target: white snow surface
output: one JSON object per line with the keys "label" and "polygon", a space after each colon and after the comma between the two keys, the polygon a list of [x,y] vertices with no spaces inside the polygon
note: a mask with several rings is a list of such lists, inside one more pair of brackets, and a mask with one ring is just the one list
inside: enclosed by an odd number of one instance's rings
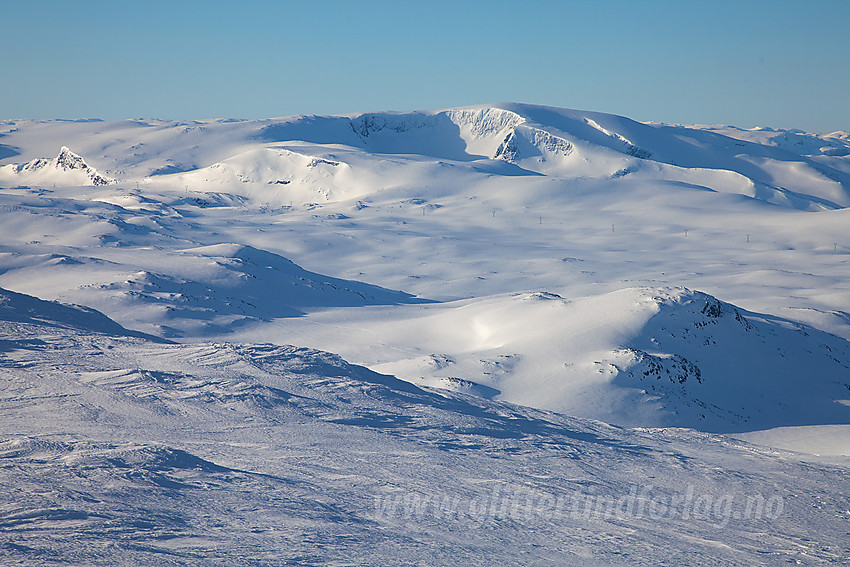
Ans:
{"label": "white snow surface", "polygon": [[0,290],[0,391],[4,437],[0,444],[0,560],[5,564],[139,565],[518,564],[528,565],[767,564],[841,564],[849,555],[845,529],[850,511],[846,460],[828,463],[801,460],[798,454],[760,448],[724,437],[683,429],[627,429],[446,390],[421,387],[347,363],[335,355],[306,348],[265,344],[212,343],[178,344],[127,332],[100,313]]}
{"label": "white snow surface", "polygon": [[[401,564],[488,563],[485,551],[507,564],[699,564],[845,563],[850,420],[850,297],[847,226],[850,202],[850,138],[847,134],[642,123],[613,115],[510,103],[433,111],[188,122],[0,121],[0,349],[6,438],[2,463],[8,489],[0,519],[6,557],[11,563],[136,564]],[[700,494],[718,507],[698,518],[681,506],[658,518],[635,514],[581,516],[548,507],[548,496],[621,497],[651,484],[642,501]],[[785,508],[774,517],[724,516],[720,496],[734,492],[730,507],[758,494]],[[437,502],[458,502],[464,513],[436,508]],[[516,494],[542,497],[524,508]],[[757,448],[717,432],[780,449]]]}

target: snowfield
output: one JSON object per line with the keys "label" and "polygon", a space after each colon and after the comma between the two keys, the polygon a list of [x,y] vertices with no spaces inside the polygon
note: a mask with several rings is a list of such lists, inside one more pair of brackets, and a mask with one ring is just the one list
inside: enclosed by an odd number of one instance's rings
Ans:
{"label": "snowfield", "polygon": [[848,553],[846,530],[850,506],[846,466],[813,463],[797,456],[687,429],[627,429],[446,390],[423,388],[349,364],[329,353],[291,346],[221,343],[177,344],[126,332],[100,314],[40,301],[3,291],[0,315],[2,399],[6,438],[0,445],[2,559],[6,564],[450,564],[538,564],[641,565],[667,562],[728,564],[841,563]]}
{"label": "snowfield", "polygon": [[502,104],[435,111],[192,122],[0,121],[0,364],[2,403],[0,553],[8,564],[581,564],[845,564],[850,513],[850,263],[850,137],[846,134],[643,123],[612,115],[519,104]]}

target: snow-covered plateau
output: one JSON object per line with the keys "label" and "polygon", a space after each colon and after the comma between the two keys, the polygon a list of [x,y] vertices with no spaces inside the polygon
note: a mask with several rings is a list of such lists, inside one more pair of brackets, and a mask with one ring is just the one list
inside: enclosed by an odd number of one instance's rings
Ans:
{"label": "snow-covered plateau", "polygon": [[0,563],[12,565],[467,565],[844,565],[850,554],[850,134],[643,123],[613,115],[520,104],[500,104],[431,111],[250,120],[1,121],[0,134]]}

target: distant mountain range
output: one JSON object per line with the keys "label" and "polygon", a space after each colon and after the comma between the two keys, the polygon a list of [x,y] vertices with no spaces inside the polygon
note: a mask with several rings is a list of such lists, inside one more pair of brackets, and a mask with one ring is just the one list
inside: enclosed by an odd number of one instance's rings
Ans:
{"label": "distant mountain range", "polygon": [[[0,128],[7,154],[0,163],[5,240],[0,283],[16,291],[93,306],[130,328],[173,340],[248,337],[317,346],[411,381],[627,425],[694,427],[711,431],[742,431],[783,426],[850,424],[850,357],[845,268],[838,254],[850,193],[850,135],[815,135],[797,131],[642,123],[614,115],[511,103],[432,111],[187,122],[7,121]],[[769,306],[747,300],[759,273],[780,288]],[[41,157],[50,147],[62,146],[56,158]],[[731,289],[738,306],[719,300]],[[835,289],[818,292],[819,276]],[[813,258],[799,263],[794,253]],[[787,280],[801,283],[789,292]]]}

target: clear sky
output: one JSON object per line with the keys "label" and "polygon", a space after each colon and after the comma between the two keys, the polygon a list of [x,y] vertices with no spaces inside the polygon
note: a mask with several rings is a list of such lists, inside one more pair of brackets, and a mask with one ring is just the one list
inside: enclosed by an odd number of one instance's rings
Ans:
{"label": "clear sky", "polygon": [[627,115],[633,119],[685,123],[723,123],[747,127],[762,125],[822,132],[850,129],[850,0],[788,0],[468,1],[318,1],[0,0],[0,119],[97,117],[107,119],[150,117],[181,119],[224,117],[258,118],[300,114],[327,114],[439,108],[502,101],[526,102]]}

